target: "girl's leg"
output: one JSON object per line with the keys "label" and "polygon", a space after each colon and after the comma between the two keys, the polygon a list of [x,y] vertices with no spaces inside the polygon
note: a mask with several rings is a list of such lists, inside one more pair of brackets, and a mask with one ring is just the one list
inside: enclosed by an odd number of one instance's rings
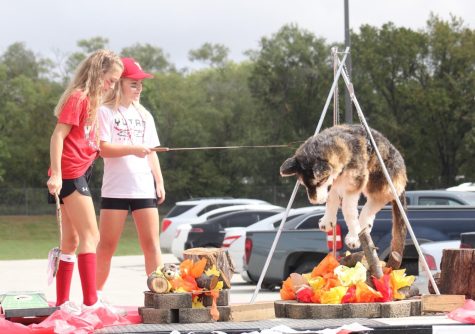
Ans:
{"label": "girl's leg", "polygon": [[97,264],[96,283],[98,291],[102,291],[109,274],[110,270],[112,256],[114,255],[121,235],[128,212],[128,210],[102,209],[100,212],[100,225],[99,229],[100,235],[100,240],[97,249]]}
{"label": "girl's leg", "polygon": [[75,253],[79,243],[79,238],[77,232],[71,222],[71,221],[63,204],[62,207],[62,238],[60,248],[61,246],[61,255],[57,273],[56,276],[56,306],[59,306],[68,301],[69,301],[70,289],[76,256]]}
{"label": "girl's leg", "polygon": [[92,197],[83,195],[75,191],[63,199],[65,208],[68,216],[79,237],[78,258],[78,265],[83,293],[83,303],[88,306],[95,304],[97,300],[96,285],[95,281],[96,273],[96,249],[99,239],[99,235]]}
{"label": "girl's leg", "polygon": [[143,253],[144,253],[146,274],[149,275],[156,270],[158,266],[162,264],[161,252],[159,244],[159,223],[158,210],[155,208],[145,208],[143,209],[134,210],[132,213],[137,230],[139,240]]}

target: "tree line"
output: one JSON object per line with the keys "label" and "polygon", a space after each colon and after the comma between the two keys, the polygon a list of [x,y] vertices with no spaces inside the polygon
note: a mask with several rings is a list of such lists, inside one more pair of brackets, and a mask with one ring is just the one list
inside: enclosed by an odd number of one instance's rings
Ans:
{"label": "tree line", "polygon": [[[154,79],[145,81],[141,102],[154,116],[162,145],[169,147],[188,147],[289,144],[288,148],[186,151],[159,153],[169,201],[206,196],[246,196],[264,198],[275,202],[288,197],[295,181],[280,178],[279,166],[302,141],[313,135],[333,79],[331,47],[337,45],[341,51],[344,46],[329,42],[291,23],[270,36],[261,37],[258,49],[246,51],[247,60],[237,63],[228,59],[229,50],[225,45],[206,43],[198,49],[189,51],[189,59],[205,66],[198,70],[178,69],[160,47],[147,44],[135,44],[120,51],[121,55],[136,58],[145,70],[155,73]],[[379,27],[364,25],[351,33],[352,80],[358,99],[370,126],[385,134],[402,153],[406,162],[411,189],[442,188],[474,179],[475,119],[474,107],[475,69],[475,32],[460,19],[455,17],[445,21],[431,14],[424,29],[416,31],[388,23]],[[38,56],[23,43],[13,43],[0,57],[0,188],[45,187],[49,162],[49,139],[56,121],[53,115],[53,109],[75,67],[91,51],[108,47],[108,40],[102,36],[77,42],[78,52],[53,60]],[[92,186],[100,189],[102,164],[100,158],[96,164]],[[327,116],[323,126],[331,126],[333,117]],[[340,106],[344,105],[343,94],[339,94]],[[343,92],[345,88],[341,79],[339,91]],[[360,122],[355,114],[353,122]]]}

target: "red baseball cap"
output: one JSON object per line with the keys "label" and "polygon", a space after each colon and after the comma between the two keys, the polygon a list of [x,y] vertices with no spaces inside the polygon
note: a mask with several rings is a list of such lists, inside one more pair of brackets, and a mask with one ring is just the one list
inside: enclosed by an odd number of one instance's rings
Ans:
{"label": "red baseball cap", "polygon": [[153,78],[153,75],[148,73],[144,72],[138,62],[136,61],[132,58],[121,58],[122,62],[124,66],[124,68],[123,72],[121,76],[123,78],[128,78],[132,79],[139,80],[147,78]]}

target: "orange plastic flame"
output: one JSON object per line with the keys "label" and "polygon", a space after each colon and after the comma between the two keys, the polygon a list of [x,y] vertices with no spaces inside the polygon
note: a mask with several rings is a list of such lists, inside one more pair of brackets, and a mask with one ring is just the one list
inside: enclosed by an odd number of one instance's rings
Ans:
{"label": "orange plastic flame", "polygon": [[316,267],[312,270],[311,277],[322,276],[324,278],[325,274],[332,273],[335,268],[340,265],[338,261],[336,259],[332,254],[333,253],[329,253]]}
{"label": "orange plastic flame", "polygon": [[205,258],[201,258],[197,263],[193,264],[191,268],[190,275],[196,278],[200,277],[203,273],[206,265],[207,263],[207,259]]}
{"label": "orange plastic flame", "polygon": [[282,300],[295,300],[296,296],[294,291],[291,277],[288,277],[283,283],[282,287],[280,291],[280,295]]}
{"label": "orange plastic flame", "polygon": [[213,320],[218,321],[219,319],[219,312],[217,306],[217,299],[219,296],[219,290],[212,290],[207,293],[207,294],[211,295],[212,299],[212,305],[210,310],[210,314]]}

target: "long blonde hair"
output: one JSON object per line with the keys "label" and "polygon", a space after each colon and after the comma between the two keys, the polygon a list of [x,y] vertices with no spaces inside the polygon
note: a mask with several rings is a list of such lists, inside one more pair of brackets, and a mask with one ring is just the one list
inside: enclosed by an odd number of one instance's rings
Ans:
{"label": "long blonde hair", "polygon": [[[80,102],[87,97],[89,98],[88,111],[88,124],[93,125],[97,124],[97,108],[102,104],[103,90],[103,78],[106,73],[112,70],[123,71],[123,65],[120,57],[113,52],[108,50],[97,50],[85,59],[78,67],[77,71],[59,100],[54,110],[54,115],[58,117],[65,103],[72,94],[77,91],[81,92]],[[113,91],[120,89],[117,84]]]}

